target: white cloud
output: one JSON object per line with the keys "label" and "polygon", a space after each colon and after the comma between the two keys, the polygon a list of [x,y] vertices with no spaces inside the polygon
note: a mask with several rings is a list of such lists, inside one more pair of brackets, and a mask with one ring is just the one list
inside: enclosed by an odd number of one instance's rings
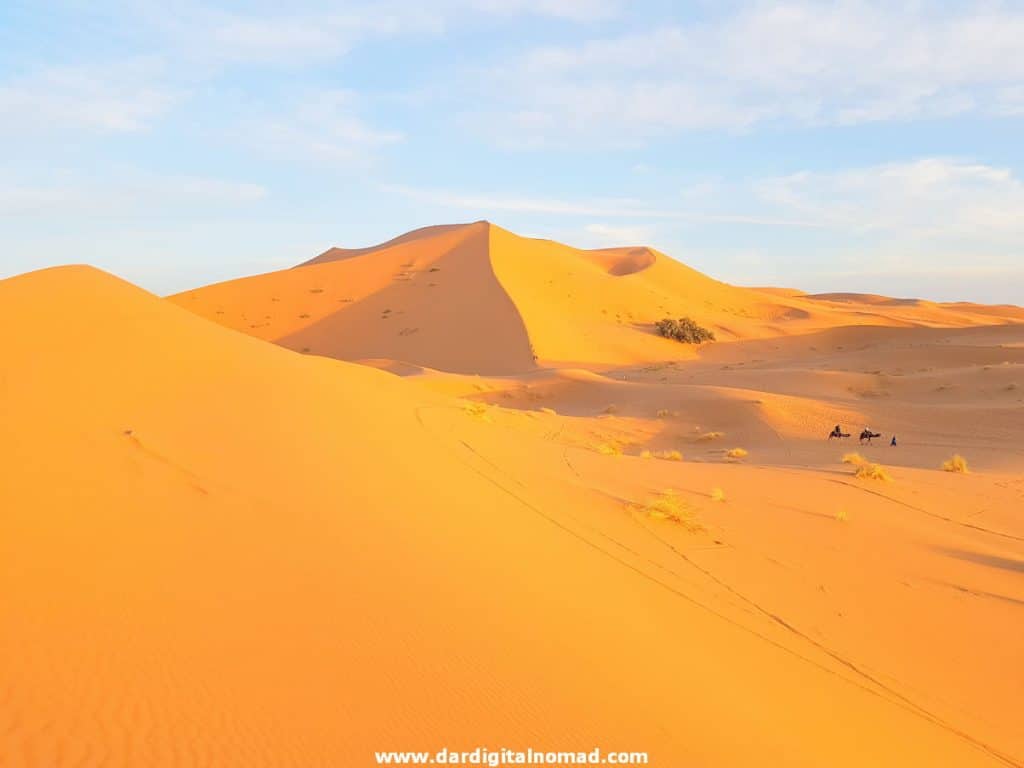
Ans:
{"label": "white cloud", "polygon": [[616,226],[603,223],[592,223],[585,227],[585,233],[603,245],[641,245],[651,242],[653,235],[652,231],[649,227],[635,226]]}
{"label": "white cloud", "polygon": [[716,210],[702,210],[695,202],[699,195],[681,193],[678,202],[671,205],[658,205],[650,201],[622,198],[576,201],[531,197],[517,197],[436,190],[397,185],[386,185],[385,189],[415,200],[440,207],[485,214],[496,211],[562,216],[647,220],[646,219],[717,224],[746,224],[803,228],[819,226],[815,222],[808,220]]}
{"label": "white cloud", "polygon": [[145,129],[170,108],[181,94],[160,84],[154,75],[154,63],[145,61],[127,61],[106,67],[52,68],[0,84],[0,133],[32,133],[63,129],[78,129],[110,134],[138,132]]}
{"label": "white cloud", "polygon": [[1008,169],[954,159],[927,158],[914,161],[826,173],[801,173],[755,182],[755,195],[773,211],[815,220],[830,228],[856,233],[885,232],[905,238],[930,239],[969,239],[976,242],[1013,241],[1019,245],[1024,234],[1024,183]]}
{"label": "white cloud", "polygon": [[353,167],[367,167],[373,164],[374,153],[384,147],[402,142],[405,138],[401,133],[375,128],[359,115],[361,101],[359,95],[352,91],[337,89],[318,91],[308,91],[300,95],[295,103],[272,114],[261,115],[247,121],[243,131],[256,146],[285,154],[297,154],[334,165]]}
{"label": "white cloud", "polygon": [[52,216],[84,216],[111,215],[115,216],[162,215],[169,209],[208,209],[212,206],[222,208],[255,203],[267,197],[268,191],[263,185],[197,176],[158,176],[135,173],[114,173],[100,179],[83,177],[79,175],[66,175],[44,184],[0,178],[0,217]]}
{"label": "white cloud", "polygon": [[506,145],[527,147],[589,140],[609,144],[636,144],[653,136],[703,129],[746,130],[765,121],[798,125],[843,124],[940,117],[966,113],[999,114],[1018,111],[1024,75],[1024,10],[1014,6],[961,4],[938,8],[918,2],[881,3],[876,0],[840,0],[826,4],[798,0],[786,3],[752,2],[716,19],[572,45],[537,48],[482,73],[487,92],[501,94],[501,102],[487,101],[467,117],[469,123]]}
{"label": "white cloud", "polygon": [[537,16],[582,23],[612,17],[622,7],[622,0],[436,0],[428,4],[411,0],[379,0],[375,2],[356,2],[334,5],[306,1],[288,4],[287,10],[230,10],[191,3],[173,4],[150,16],[150,21],[176,39],[187,56],[227,62],[268,62],[292,64],[344,55],[356,45],[394,37],[438,36],[451,26],[470,24],[474,16],[506,18],[518,16]]}

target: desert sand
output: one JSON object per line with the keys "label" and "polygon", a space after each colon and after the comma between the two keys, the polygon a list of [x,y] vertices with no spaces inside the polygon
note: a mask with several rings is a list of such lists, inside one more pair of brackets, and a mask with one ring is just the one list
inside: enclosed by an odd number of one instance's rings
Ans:
{"label": "desert sand", "polygon": [[[301,266],[160,298],[88,266],[61,267],[0,281],[0,596],[0,766],[373,766],[375,751],[498,748],[643,750],[653,766],[1024,766],[1024,511],[1024,309],[729,286],[646,247],[584,251],[477,223],[418,230],[377,247],[328,251]],[[717,333],[717,341],[695,347],[653,334],[655,319],[688,314]],[[888,480],[860,477],[843,456],[855,452],[883,466]],[[955,453],[967,457],[970,473],[940,469]],[[871,446],[857,445],[862,426],[884,434]],[[825,439],[838,422],[853,438]]]}

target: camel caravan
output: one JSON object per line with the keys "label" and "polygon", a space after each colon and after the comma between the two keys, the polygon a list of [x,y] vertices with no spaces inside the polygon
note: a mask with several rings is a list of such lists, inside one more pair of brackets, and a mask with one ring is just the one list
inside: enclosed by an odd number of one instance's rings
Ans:
{"label": "camel caravan", "polygon": [[[865,427],[859,435],[859,443],[871,445],[873,439],[882,437],[881,433],[874,432]],[[844,433],[840,425],[836,425],[828,436],[828,440],[837,439],[841,439],[850,437],[851,433]],[[893,435],[889,444],[894,447],[897,445],[896,436]]]}

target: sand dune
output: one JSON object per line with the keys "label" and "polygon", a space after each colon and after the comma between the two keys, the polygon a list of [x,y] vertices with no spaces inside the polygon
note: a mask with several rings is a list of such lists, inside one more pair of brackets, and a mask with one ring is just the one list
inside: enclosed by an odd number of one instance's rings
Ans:
{"label": "sand dune", "polygon": [[714,280],[654,250],[640,247],[584,251],[550,241],[520,237],[488,222],[420,229],[378,246],[351,250],[333,248],[297,268],[215,285],[172,296],[174,302],[217,322],[292,349],[341,359],[390,358],[449,371],[486,374],[522,372],[535,366],[618,366],[692,356],[693,350],[658,337],[652,324],[665,316],[690,316],[716,333],[721,341],[798,334],[851,325],[910,326],[955,326],[1024,321],[1024,310],[886,299],[848,294],[808,296],[798,292],[739,288]]}
{"label": "sand dune", "polygon": [[[327,252],[308,265],[189,292],[165,301],[90,267],[59,268],[0,281],[0,762],[1,766],[372,766],[374,750],[510,748],[644,750],[654,766],[1011,766],[1024,764],[1019,702],[1024,679],[1018,644],[1024,609],[1024,422],[1024,326],[1012,324],[1014,310],[825,299],[726,286],[646,248],[585,251],[521,238],[483,223],[417,231],[378,248]],[[653,336],[645,324],[676,311],[716,327],[723,341],[692,350]],[[823,436],[835,422],[899,432],[901,447],[829,443]],[[893,481],[857,480],[840,457],[855,449],[887,466]],[[937,464],[955,451],[968,456],[972,474],[943,473]]]}

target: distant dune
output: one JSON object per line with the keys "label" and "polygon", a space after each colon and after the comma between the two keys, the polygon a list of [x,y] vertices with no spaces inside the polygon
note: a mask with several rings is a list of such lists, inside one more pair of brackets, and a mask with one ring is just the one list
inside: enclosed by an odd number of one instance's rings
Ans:
{"label": "distant dune", "polygon": [[958,326],[1000,322],[1024,322],[1024,310],[929,303],[840,294],[808,296],[792,291],[737,288],[715,280],[644,246],[584,251],[550,241],[523,238],[487,222],[422,228],[375,247],[349,250],[333,248],[299,267],[192,290],[170,297],[174,302],[216,322],[292,349],[341,359],[390,358],[453,372],[489,374],[523,372],[537,365],[604,367],[674,359],[692,354],[692,350],[656,336],[653,323],[665,317],[690,316],[725,341],[807,333],[846,325],[923,326]]}
{"label": "distant dune", "polygon": [[[1020,715],[1024,548],[1024,330],[1019,310],[738,288],[715,281],[647,247],[583,251],[480,224],[422,229],[375,248],[328,251],[303,266],[159,298],[89,266],[55,268],[0,281],[0,759],[2,768],[374,766],[374,751],[494,748],[645,750],[652,766],[1021,766],[1024,760]],[[659,338],[650,325],[663,316],[688,315],[715,330],[720,341],[695,347]],[[969,474],[940,469],[955,453],[967,458]],[[863,426],[884,434],[870,445],[856,441]],[[827,440],[837,422],[854,437]]]}

